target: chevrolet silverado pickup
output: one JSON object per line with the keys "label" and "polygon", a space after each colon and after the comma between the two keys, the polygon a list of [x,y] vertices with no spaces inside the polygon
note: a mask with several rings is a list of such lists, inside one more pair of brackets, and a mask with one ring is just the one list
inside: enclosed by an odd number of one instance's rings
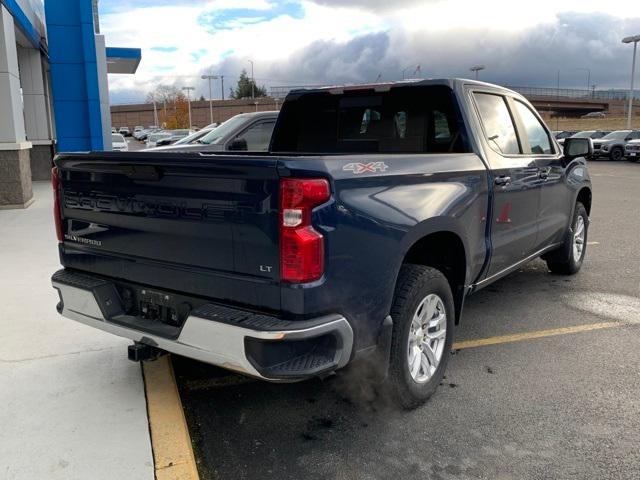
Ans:
{"label": "chevrolet silverado pickup", "polygon": [[454,326],[459,322],[466,297],[540,256],[554,274],[576,274],[585,259],[592,191],[586,160],[594,151],[591,138],[568,138],[562,150],[530,103],[519,94],[494,85],[462,79],[446,79],[291,91],[282,106],[268,152],[101,152],[58,155],[53,173],[54,211],[62,268],[51,279],[59,294],[58,312],[66,317],[134,341],[128,352],[133,360],[148,359],[168,351],[273,382],[288,382],[326,375],[353,363],[372,365],[401,407],[415,407],[430,397],[443,377],[452,344]]}

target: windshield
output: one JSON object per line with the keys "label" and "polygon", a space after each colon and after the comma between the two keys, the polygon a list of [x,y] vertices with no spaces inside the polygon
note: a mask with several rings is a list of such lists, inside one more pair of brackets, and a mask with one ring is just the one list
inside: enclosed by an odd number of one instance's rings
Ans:
{"label": "windshield", "polygon": [[112,137],[112,143],[125,143],[124,137],[121,135],[117,134],[113,134]]}
{"label": "windshield", "polygon": [[579,132],[572,136],[572,138],[590,138],[597,132],[595,131],[581,131],[583,132]]}
{"label": "windshield", "polygon": [[616,131],[608,134],[601,138],[604,140],[621,140],[625,139],[630,132],[631,131]]}
{"label": "windshield", "polygon": [[210,132],[201,139],[199,141],[200,143],[205,144],[218,144],[224,138],[229,134],[235,131],[239,127],[246,122],[246,116],[242,115],[237,115],[224,123]]}

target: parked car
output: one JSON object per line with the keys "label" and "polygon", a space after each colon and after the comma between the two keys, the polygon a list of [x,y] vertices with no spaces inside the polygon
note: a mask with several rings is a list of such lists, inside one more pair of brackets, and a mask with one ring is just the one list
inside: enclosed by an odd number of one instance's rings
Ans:
{"label": "parked car", "polygon": [[[585,131],[578,132],[570,136],[572,138],[585,138],[598,139],[602,137],[608,133],[600,130],[591,130]],[[566,137],[558,139],[558,144],[563,145]]]}
{"label": "parked car", "polygon": [[137,132],[144,130],[144,126],[135,126],[134,129],[134,133]]}
{"label": "parked car", "polygon": [[157,146],[157,142],[163,139],[167,138],[171,138],[171,134],[165,131],[158,131],[160,132],[155,132],[148,135],[146,142],[146,147],[147,149],[156,147]]}
{"label": "parked car", "polygon": [[625,154],[625,146],[630,140],[640,139],[640,130],[618,130],[610,133],[597,140],[594,141],[594,157],[607,157],[612,160],[618,161],[623,159]]}
{"label": "parked car", "polygon": [[113,134],[118,133],[116,128],[115,127],[111,127],[111,133]]}
{"label": "parked car", "polygon": [[121,127],[118,132],[119,133],[124,136],[126,137],[131,135],[130,131],[128,127]]}
{"label": "parked car", "polygon": [[581,116],[581,118],[605,118],[606,116],[607,115],[603,112],[599,111],[593,111],[595,112],[590,112]]}
{"label": "parked car", "polygon": [[576,131],[554,131],[553,133],[556,139],[559,140],[569,137],[578,132]]}
{"label": "parked car", "polygon": [[129,150],[128,144],[126,140],[122,134],[116,133],[117,134],[112,134],[112,147],[113,151],[116,151],[125,152]]}
{"label": "parked car", "polygon": [[267,151],[279,111],[269,111],[267,112],[260,112],[240,114],[233,117],[220,125],[198,140],[196,144],[178,145],[173,145],[169,147],[162,147],[156,150],[164,152],[197,150],[202,152],[231,151],[253,151],[258,152]]}
{"label": "parked car", "polygon": [[208,128],[206,127],[190,135],[176,141],[172,145],[181,145],[196,144],[199,140],[210,132],[214,128]]}
{"label": "parked car", "polygon": [[143,135],[149,131],[148,129],[142,129],[144,130],[140,130],[133,133],[133,136],[135,139],[140,141]]}
{"label": "parked car", "polygon": [[363,360],[403,408],[415,407],[430,397],[442,380],[466,297],[541,256],[552,272],[569,275],[579,272],[585,258],[592,194],[586,159],[592,152],[591,138],[568,138],[561,152],[537,112],[522,95],[498,86],[458,79],[296,91],[284,101],[268,152],[217,153],[199,148],[151,156],[147,153],[76,153],[57,156],[53,178],[56,228],[62,269],[51,278],[60,299],[57,309],[63,316],[134,341],[128,351],[132,360],[151,359],[167,350],[268,381],[298,381],[324,375]]}
{"label": "parked car", "polygon": [[150,134],[162,131],[161,129],[157,128],[149,128],[138,132],[134,134],[134,136],[137,140],[142,142],[146,141],[148,137]]}
{"label": "parked car", "polygon": [[632,140],[627,143],[625,147],[625,156],[629,161],[634,162],[638,162],[640,159],[640,140]]}
{"label": "parked car", "polygon": [[157,147],[163,146],[172,145],[178,141],[194,133],[194,130],[184,129],[180,129],[176,130],[165,130],[164,132],[169,134],[169,137],[159,139],[156,143]]}

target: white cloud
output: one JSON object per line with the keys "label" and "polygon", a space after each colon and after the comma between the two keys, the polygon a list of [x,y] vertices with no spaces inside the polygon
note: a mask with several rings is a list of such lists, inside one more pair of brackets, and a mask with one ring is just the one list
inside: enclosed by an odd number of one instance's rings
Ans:
{"label": "white cloud", "polygon": [[[154,0],[146,0],[129,9],[113,10],[101,16],[101,26],[110,46],[141,47],[144,56],[136,76],[111,76],[110,83],[114,96],[122,101],[139,101],[142,96],[160,82],[191,84],[199,88],[198,95],[205,92],[205,83],[198,79],[201,72],[210,67],[233,82],[242,68],[249,68],[248,58],[255,62],[257,82],[266,84],[287,83],[370,80],[382,71],[388,79],[407,65],[432,62],[422,68],[430,72],[458,73],[466,71],[468,61],[493,63],[495,75],[508,73],[510,62],[522,61],[513,55],[522,55],[529,48],[549,48],[535,52],[536,57],[548,55],[547,66],[544,58],[531,59],[544,68],[551,69],[574,60],[581,65],[619,56],[619,38],[638,26],[639,10],[629,20],[629,0],[577,0],[522,2],[507,0],[470,1],[466,0],[400,1],[328,0],[223,0],[178,3],[149,6]],[[581,59],[559,59],[554,57],[566,47],[572,52],[585,52]],[[356,41],[360,38],[371,38],[377,40],[373,47],[386,50],[374,51]],[[604,32],[598,23],[590,25],[589,18],[606,19],[612,31]],[[156,51],[153,47],[176,47],[175,51]],[[322,46],[332,52],[333,59],[323,55]],[[205,24],[200,20],[205,12],[212,23]],[[371,34],[384,34],[385,41],[378,37]],[[537,45],[528,45],[534,37]]]}

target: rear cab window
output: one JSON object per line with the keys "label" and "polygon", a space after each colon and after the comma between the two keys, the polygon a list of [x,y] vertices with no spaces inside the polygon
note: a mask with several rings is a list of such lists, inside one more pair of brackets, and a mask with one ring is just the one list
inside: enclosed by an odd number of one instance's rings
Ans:
{"label": "rear cab window", "polygon": [[386,91],[358,90],[335,94],[325,91],[303,93],[297,98],[287,99],[272,144],[272,152],[308,153],[470,153],[467,133],[454,94],[448,86],[426,86],[394,87]]}

